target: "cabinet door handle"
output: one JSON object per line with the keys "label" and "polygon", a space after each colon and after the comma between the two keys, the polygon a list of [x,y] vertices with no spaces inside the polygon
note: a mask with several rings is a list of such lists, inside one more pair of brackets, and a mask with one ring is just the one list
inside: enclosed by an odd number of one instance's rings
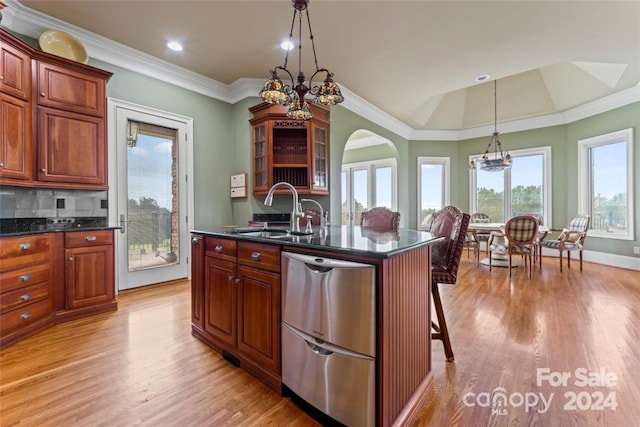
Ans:
{"label": "cabinet door handle", "polygon": [[261,257],[261,253],[259,252],[254,252],[251,254],[251,258],[255,261],[260,261]]}
{"label": "cabinet door handle", "polygon": [[234,277],[230,275],[228,278],[229,282],[233,282],[234,278]]}
{"label": "cabinet door handle", "polygon": [[240,283],[240,278],[235,278],[235,282],[236,284]]}
{"label": "cabinet door handle", "polygon": [[30,275],[32,274],[23,274],[25,275],[21,275],[19,279],[21,282],[25,282],[30,280],[32,276]]}
{"label": "cabinet door handle", "polygon": [[85,241],[90,242],[96,241],[96,236],[86,236],[85,239]]}
{"label": "cabinet door handle", "polygon": [[21,296],[20,298],[22,302],[30,300],[32,297],[32,295],[30,293],[27,293],[22,295]]}
{"label": "cabinet door handle", "polygon": [[31,243],[22,243],[19,245],[19,249],[22,250],[27,250],[31,248]]}
{"label": "cabinet door handle", "polygon": [[192,239],[192,243],[195,244],[199,244],[201,239],[202,238],[197,237],[193,237]]}
{"label": "cabinet door handle", "polygon": [[32,315],[31,312],[25,312],[27,313],[23,313],[20,317],[21,320],[25,320],[29,319]]}
{"label": "cabinet door handle", "polygon": [[220,245],[216,245],[214,249],[216,253],[222,253],[223,251],[223,247]]}

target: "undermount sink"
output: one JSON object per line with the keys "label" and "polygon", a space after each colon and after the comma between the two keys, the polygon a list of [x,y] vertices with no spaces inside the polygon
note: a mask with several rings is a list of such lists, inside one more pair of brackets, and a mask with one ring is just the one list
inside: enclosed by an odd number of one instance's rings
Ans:
{"label": "undermount sink", "polygon": [[302,232],[294,232],[290,230],[286,229],[256,229],[256,227],[250,227],[246,228],[238,228],[230,232],[236,234],[241,234],[245,236],[255,237],[270,238],[276,239],[280,238],[284,238],[295,235],[298,236],[304,236],[311,235],[314,233]]}

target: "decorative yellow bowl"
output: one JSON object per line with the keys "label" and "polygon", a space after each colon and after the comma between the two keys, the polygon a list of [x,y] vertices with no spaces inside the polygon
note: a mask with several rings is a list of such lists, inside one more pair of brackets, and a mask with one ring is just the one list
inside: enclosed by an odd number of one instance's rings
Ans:
{"label": "decorative yellow bowl", "polygon": [[85,64],[87,63],[89,58],[86,50],[82,43],[73,36],[65,32],[58,30],[47,30],[40,35],[39,42],[41,49],[45,52],[49,53],[68,59]]}

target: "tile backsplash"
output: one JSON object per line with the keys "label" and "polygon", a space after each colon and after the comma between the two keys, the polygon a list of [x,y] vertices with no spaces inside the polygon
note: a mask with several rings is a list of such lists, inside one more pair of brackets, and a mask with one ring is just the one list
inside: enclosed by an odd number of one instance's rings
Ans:
{"label": "tile backsplash", "polygon": [[0,218],[59,218],[82,217],[106,217],[108,213],[107,191],[46,189],[26,188],[10,186],[0,186]]}

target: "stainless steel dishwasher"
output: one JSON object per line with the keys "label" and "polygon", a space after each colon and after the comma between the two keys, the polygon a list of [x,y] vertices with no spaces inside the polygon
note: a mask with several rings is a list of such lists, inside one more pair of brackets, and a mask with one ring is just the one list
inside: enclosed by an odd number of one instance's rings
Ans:
{"label": "stainless steel dishwasher", "polygon": [[314,407],[333,418],[349,426],[371,426],[375,424],[375,266],[329,258],[282,252],[282,381],[285,386]]}

